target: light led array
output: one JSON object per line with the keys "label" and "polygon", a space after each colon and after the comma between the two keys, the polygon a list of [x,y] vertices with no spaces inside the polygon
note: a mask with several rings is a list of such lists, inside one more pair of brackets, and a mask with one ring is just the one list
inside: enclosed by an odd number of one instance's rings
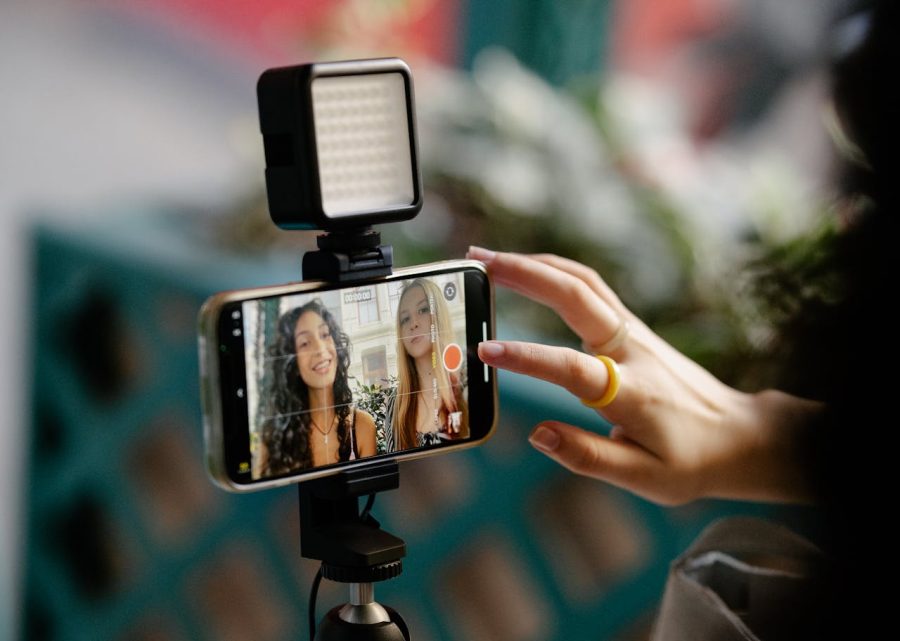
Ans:
{"label": "light led array", "polygon": [[314,127],[318,163],[322,211],[331,218],[364,211],[409,206],[415,199],[405,84],[401,73],[376,73],[347,76],[316,77],[311,86]]}
{"label": "light led array", "polygon": [[260,122],[265,152],[267,197],[271,219],[283,229],[317,229],[346,231],[412,219],[422,208],[421,174],[418,166],[413,81],[409,67],[398,58],[373,59],[315,63],[266,70],[257,82]]}

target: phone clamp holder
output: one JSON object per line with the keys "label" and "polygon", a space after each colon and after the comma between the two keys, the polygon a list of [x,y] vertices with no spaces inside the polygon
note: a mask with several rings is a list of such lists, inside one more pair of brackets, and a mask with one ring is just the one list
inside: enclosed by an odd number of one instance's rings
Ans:
{"label": "phone clamp holder", "polygon": [[396,577],[402,572],[402,558],[406,552],[405,541],[379,528],[380,524],[366,511],[360,516],[358,497],[399,488],[399,467],[396,461],[369,466],[302,483],[298,486],[301,528],[301,553],[303,557],[322,561],[322,577],[350,585],[350,599],[348,603],[331,609],[321,621],[315,636],[315,641],[371,640],[376,641],[410,641],[408,627],[398,613],[374,601],[374,583]]}

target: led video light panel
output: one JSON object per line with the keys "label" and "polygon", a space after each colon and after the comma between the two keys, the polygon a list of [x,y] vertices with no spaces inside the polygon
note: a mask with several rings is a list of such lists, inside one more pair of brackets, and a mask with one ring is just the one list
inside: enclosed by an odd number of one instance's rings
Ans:
{"label": "led video light panel", "polygon": [[349,76],[317,77],[311,85],[314,127],[318,160],[322,210],[328,216],[334,218],[362,211],[410,205],[414,199],[414,192],[404,77],[399,73],[392,72]]}

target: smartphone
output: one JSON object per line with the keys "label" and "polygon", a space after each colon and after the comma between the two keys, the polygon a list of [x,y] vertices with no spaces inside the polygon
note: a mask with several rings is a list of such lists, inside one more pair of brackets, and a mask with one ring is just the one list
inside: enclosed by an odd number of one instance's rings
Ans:
{"label": "smartphone", "polygon": [[228,490],[242,493],[308,480],[385,459],[408,460],[478,445],[486,441],[494,430],[497,414],[496,372],[479,361],[476,353],[477,343],[494,337],[493,290],[483,264],[463,259],[397,270],[392,275],[350,284],[310,281],[215,294],[204,303],[198,319],[203,417],[207,467],[214,482]]}

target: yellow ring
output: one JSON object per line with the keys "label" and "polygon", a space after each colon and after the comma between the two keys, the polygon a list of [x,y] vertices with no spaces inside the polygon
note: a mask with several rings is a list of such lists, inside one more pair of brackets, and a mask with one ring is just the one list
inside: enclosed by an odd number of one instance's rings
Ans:
{"label": "yellow ring", "polygon": [[604,363],[608,373],[608,382],[606,390],[600,398],[592,401],[584,399],[580,399],[585,406],[595,409],[602,408],[612,403],[615,399],[619,390],[621,380],[619,367],[616,361],[609,357],[598,353],[595,357]]}

